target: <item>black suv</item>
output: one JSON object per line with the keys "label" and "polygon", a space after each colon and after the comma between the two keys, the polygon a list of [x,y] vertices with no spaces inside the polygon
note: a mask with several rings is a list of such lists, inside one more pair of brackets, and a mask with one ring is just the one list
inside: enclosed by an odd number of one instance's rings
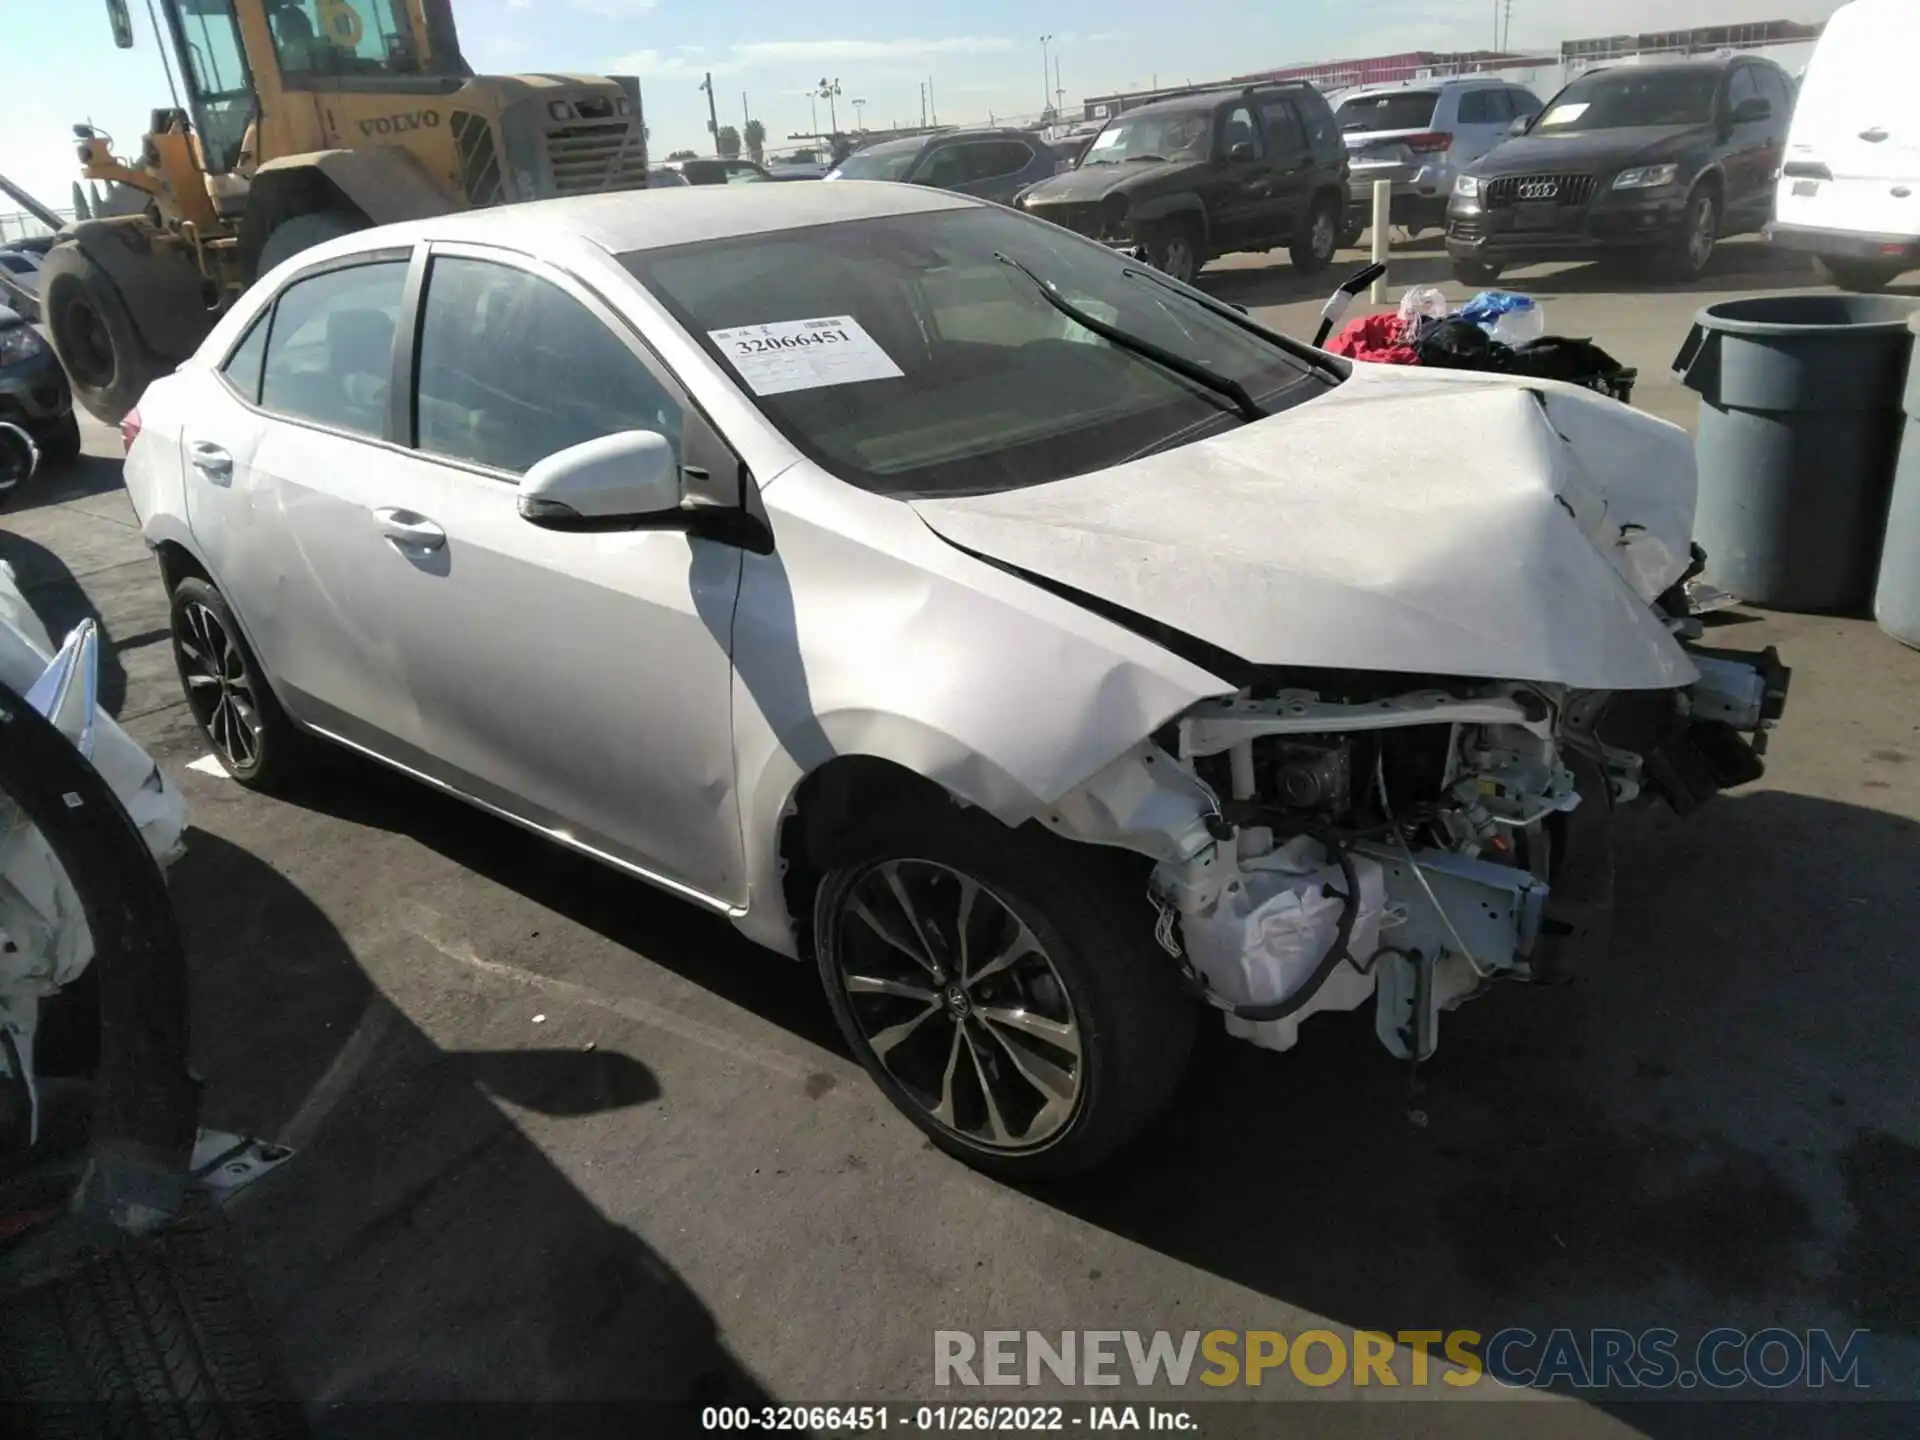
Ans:
{"label": "black suv", "polygon": [[1709,60],[1612,67],[1588,72],[1568,85],[1529,122],[1516,122],[1516,133],[1458,175],[1449,208],[1446,245],[1459,279],[1475,285],[1491,283],[1505,265],[1550,259],[1595,259],[1625,251],[1650,260],[1667,278],[1692,279],[1704,271],[1720,236],[1761,230],[1769,219],[1776,170],[1783,159],[1794,94],[1790,76],[1774,63],[1744,55]]}
{"label": "black suv", "polygon": [[1105,243],[1142,247],[1151,264],[1179,280],[1191,281],[1210,257],[1288,246],[1294,266],[1309,273],[1326,267],[1337,247],[1347,190],[1347,153],[1326,100],[1308,84],[1292,83],[1184,95],[1131,110],[1113,119],[1095,136],[1075,168],[1034,185],[1015,200],[1020,209]]}

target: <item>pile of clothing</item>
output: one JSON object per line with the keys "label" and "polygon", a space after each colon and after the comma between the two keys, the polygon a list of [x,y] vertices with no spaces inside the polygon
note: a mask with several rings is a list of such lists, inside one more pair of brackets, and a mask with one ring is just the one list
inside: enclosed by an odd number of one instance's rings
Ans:
{"label": "pile of clothing", "polygon": [[1357,318],[1347,323],[1326,345],[1328,352],[1367,362],[1484,371],[1563,381],[1587,386],[1626,401],[1636,374],[1590,340],[1546,335],[1544,309],[1529,297],[1502,291],[1481,292],[1455,311],[1440,291],[1431,286],[1409,289],[1396,312]]}

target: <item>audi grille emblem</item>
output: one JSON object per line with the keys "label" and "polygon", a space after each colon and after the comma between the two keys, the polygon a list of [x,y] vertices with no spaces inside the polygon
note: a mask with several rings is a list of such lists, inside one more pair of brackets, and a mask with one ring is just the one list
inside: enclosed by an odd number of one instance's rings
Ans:
{"label": "audi grille emblem", "polygon": [[1520,184],[1517,191],[1519,198],[1525,200],[1547,200],[1556,198],[1559,187],[1557,181],[1547,180],[1543,181],[1527,181]]}

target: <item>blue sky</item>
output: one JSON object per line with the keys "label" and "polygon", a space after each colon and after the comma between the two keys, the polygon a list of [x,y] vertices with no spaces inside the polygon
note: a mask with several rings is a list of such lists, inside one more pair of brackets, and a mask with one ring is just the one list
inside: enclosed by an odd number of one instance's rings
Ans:
{"label": "blue sky", "polygon": [[[774,143],[813,124],[807,93],[822,77],[839,78],[841,124],[850,125],[856,98],[870,127],[920,120],[920,80],[931,76],[940,119],[959,122],[1036,113],[1042,104],[1041,34],[1051,32],[1069,107],[1085,94],[1162,82],[1198,81],[1282,64],[1428,48],[1489,46],[1497,0],[1101,0],[921,0],[914,6],[797,6],[760,0],[454,0],[464,47],[476,70],[640,74],[656,156],[678,147],[705,148],[706,99],[697,86],[710,67],[721,123],[740,124],[743,92]],[[63,0],[8,28],[8,79],[0,95],[0,169],[62,208],[75,172],[68,135],[72,122],[88,118],[112,132],[122,152],[135,147],[150,108],[166,103],[167,89],[142,0],[131,0],[138,44],[130,53],[114,50],[102,0]],[[1515,47],[1662,26],[1781,17],[1812,20],[1832,11],[1834,0],[1512,0],[1512,36]],[[827,124],[828,106],[817,101],[819,124]]]}

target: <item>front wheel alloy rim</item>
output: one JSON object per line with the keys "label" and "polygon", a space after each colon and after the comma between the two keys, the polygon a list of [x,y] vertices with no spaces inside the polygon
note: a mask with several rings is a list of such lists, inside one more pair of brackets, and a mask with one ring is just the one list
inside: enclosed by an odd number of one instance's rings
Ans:
{"label": "front wheel alloy rim", "polygon": [[258,762],[261,726],[254,683],[240,649],[217,614],[203,604],[191,603],[183,607],[178,642],[189,702],[196,718],[229,769],[245,771]]}
{"label": "front wheel alloy rim", "polygon": [[1162,269],[1171,277],[1183,282],[1191,282],[1194,272],[1194,254],[1190,243],[1183,237],[1177,237],[1168,241],[1165,248]]}
{"label": "front wheel alloy rim", "polygon": [[1055,1140],[1076,1115],[1086,1078],[1080,1026],[1065,986],[1040,941],[1007,903],[985,885],[938,862],[902,858],[876,864],[855,882],[843,902],[835,965],[853,1020],[876,1060],[910,1101],[944,1130],[983,1150],[1030,1152]]}
{"label": "front wheel alloy rim", "polygon": [[1324,209],[1316,213],[1312,227],[1310,241],[1313,255],[1317,258],[1330,259],[1337,249],[1337,238],[1336,223],[1332,213]]}
{"label": "front wheel alloy rim", "polygon": [[1711,199],[1704,197],[1697,207],[1694,225],[1688,241],[1688,258],[1695,271],[1703,269],[1711,255],[1715,240],[1714,209]]}

